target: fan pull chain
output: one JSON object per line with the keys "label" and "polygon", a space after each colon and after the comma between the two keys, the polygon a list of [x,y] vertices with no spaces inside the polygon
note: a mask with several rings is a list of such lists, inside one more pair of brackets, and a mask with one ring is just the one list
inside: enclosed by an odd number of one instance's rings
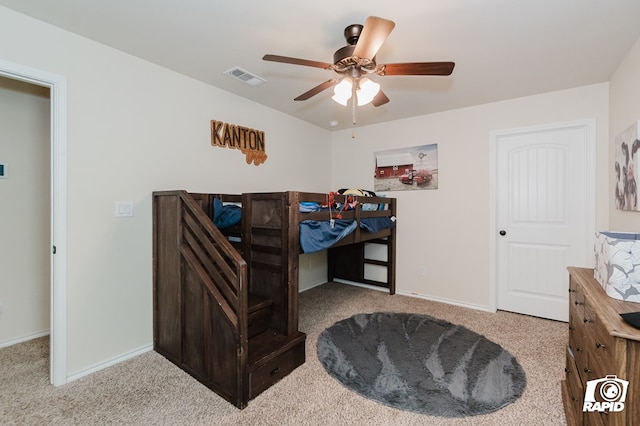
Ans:
{"label": "fan pull chain", "polygon": [[356,109],[357,97],[356,90],[359,83],[358,79],[353,83],[352,88],[352,98],[351,96],[352,104],[352,119],[353,125],[356,125]]}
{"label": "fan pull chain", "polygon": [[353,125],[356,125],[356,103],[355,98],[352,102],[352,117]]}

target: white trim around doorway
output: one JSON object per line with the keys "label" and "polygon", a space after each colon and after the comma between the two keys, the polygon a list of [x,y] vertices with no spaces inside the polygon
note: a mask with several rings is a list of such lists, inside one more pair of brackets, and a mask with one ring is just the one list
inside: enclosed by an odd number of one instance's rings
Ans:
{"label": "white trim around doorway", "polygon": [[67,331],[66,302],[67,266],[67,82],[66,77],[11,62],[0,60],[0,75],[9,78],[49,88],[50,92],[51,112],[51,132],[50,136],[51,148],[51,280],[50,356],[50,381],[56,387],[67,383]]}

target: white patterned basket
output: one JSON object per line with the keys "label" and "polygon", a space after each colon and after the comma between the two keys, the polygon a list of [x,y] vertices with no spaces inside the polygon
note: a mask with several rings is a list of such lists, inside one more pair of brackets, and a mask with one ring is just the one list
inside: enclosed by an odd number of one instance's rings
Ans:
{"label": "white patterned basket", "polygon": [[594,277],[604,289],[608,296],[620,300],[640,303],[640,234],[613,232],[596,232],[595,255],[596,264],[594,272]]}

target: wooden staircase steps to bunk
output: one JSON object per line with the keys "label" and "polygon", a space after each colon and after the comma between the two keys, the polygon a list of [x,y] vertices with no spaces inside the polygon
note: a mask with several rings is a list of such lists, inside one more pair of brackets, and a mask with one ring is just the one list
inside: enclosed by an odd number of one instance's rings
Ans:
{"label": "wooden staircase steps to bunk", "polygon": [[[201,194],[193,196],[183,191],[165,191],[153,193],[154,349],[206,386],[239,408],[245,408],[250,400],[305,362],[305,334],[297,330],[297,292],[285,285],[269,286],[269,275],[258,275],[256,268],[261,262],[247,262],[241,254],[213,224],[209,213],[211,196]],[[280,271],[286,275],[288,269],[281,266]]]}

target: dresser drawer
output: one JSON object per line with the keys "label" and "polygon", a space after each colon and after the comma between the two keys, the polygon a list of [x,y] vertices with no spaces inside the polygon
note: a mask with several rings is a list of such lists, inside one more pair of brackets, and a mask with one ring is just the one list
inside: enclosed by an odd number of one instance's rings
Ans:
{"label": "dresser drawer", "polygon": [[575,286],[573,290],[570,287],[569,305],[570,311],[572,311],[576,317],[576,320],[583,322],[584,320],[584,314],[585,296],[581,286]]}
{"label": "dresser drawer", "polygon": [[573,355],[574,365],[582,381],[587,380],[587,373],[589,369],[587,357],[587,345],[590,343],[585,334],[585,325],[581,319],[578,319],[573,309],[570,310],[569,327],[569,347]]}
{"label": "dresser drawer", "polygon": [[621,367],[620,362],[616,357],[614,338],[606,333],[602,335],[602,327],[595,327],[596,335],[591,336],[590,343],[592,346],[589,351],[590,366],[594,373],[598,378],[613,374],[619,375]]}
{"label": "dresser drawer", "polygon": [[576,425],[583,425],[583,417],[582,408],[583,407],[579,406],[579,401],[573,398],[569,389],[568,380],[561,380],[561,390],[564,409],[567,425],[571,426]]}
{"label": "dresser drawer", "polygon": [[565,377],[568,387],[569,394],[571,401],[575,402],[578,407],[582,410],[582,404],[584,396],[584,391],[576,363],[574,357],[568,349],[566,355]]}

